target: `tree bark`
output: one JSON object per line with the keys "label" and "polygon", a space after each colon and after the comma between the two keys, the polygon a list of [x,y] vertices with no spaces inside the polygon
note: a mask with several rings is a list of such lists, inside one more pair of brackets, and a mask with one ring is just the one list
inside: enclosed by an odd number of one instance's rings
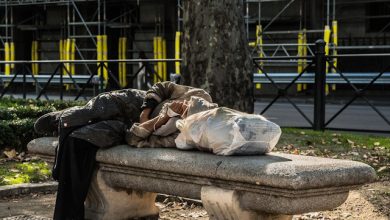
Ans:
{"label": "tree bark", "polygon": [[243,4],[243,0],[186,0],[184,3],[184,40],[182,49],[183,53],[183,84],[204,89],[210,93],[214,101],[220,105],[251,113],[253,112],[253,67],[250,56],[244,27]]}

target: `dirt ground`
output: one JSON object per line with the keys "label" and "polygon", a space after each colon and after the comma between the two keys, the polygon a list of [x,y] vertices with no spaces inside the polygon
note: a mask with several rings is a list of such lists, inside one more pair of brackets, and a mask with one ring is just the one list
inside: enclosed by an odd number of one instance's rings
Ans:
{"label": "dirt ground", "polygon": [[[390,181],[387,180],[363,186],[361,189],[351,192],[346,202],[341,206],[336,209],[329,211],[307,213],[302,215],[293,216],[295,220],[302,219],[345,219],[351,220],[359,219],[364,220],[368,219],[383,220],[390,220]],[[0,218],[13,219],[31,219],[31,216],[51,217],[53,212],[55,200],[55,194],[50,194],[41,193],[37,194],[32,194],[16,197],[0,198]],[[187,202],[179,198],[174,198],[170,197],[161,202],[157,202],[157,205],[160,209],[160,219],[164,220],[183,219],[205,220],[209,219],[207,214],[203,207],[198,204]],[[25,214],[24,218],[20,217],[8,218],[12,216],[20,216]],[[44,219],[42,218],[33,218],[36,219]]]}

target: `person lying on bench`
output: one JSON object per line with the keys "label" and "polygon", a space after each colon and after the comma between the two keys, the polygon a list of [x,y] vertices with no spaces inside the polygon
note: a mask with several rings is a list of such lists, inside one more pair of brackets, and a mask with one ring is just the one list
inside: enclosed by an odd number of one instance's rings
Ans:
{"label": "person lying on bench", "polygon": [[[125,143],[125,136],[128,137],[127,133],[134,123],[142,123],[157,117],[160,113],[164,105],[176,101],[188,101],[193,97],[199,97],[212,103],[212,99],[208,93],[201,89],[175,84],[171,82],[157,83],[147,92],[141,90],[131,89],[127,89],[104,93],[100,94],[89,101],[86,105],[73,107],[64,110],[46,114],[41,117],[35,122],[34,127],[37,133],[49,135],[54,134],[59,136],[59,141],[52,173],[53,178],[59,182],[54,217],[55,220],[60,219],[84,219],[84,203],[88,190],[93,171],[95,167],[95,157],[96,153],[99,148],[106,148]],[[150,147],[161,146],[160,143],[154,143],[149,141]],[[166,142],[170,145],[173,142]]]}
{"label": "person lying on bench", "polygon": [[200,97],[192,96],[189,101],[175,101],[171,103],[166,103],[161,110],[159,116],[141,123],[134,123],[131,128],[126,131],[126,140],[129,145],[139,147],[174,147],[184,150],[197,149],[203,151],[211,152],[218,155],[261,155],[270,152],[278,142],[281,134],[281,130],[279,126],[260,115],[249,114],[224,107],[218,107],[216,103],[211,103]]}

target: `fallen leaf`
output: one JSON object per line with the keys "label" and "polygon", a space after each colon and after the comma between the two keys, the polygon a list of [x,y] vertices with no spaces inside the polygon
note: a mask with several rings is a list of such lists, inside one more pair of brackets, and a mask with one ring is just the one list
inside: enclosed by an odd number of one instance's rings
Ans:
{"label": "fallen leaf", "polygon": [[8,158],[12,159],[12,158],[16,157],[17,154],[16,153],[15,149],[13,149],[8,151],[6,150],[2,153]]}
{"label": "fallen leaf", "polygon": [[387,167],[385,166],[380,167],[377,171],[378,173],[383,171],[387,169]]}
{"label": "fallen leaf", "polygon": [[291,153],[297,155],[299,154],[299,150],[297,149],[293,149],[295,150]]}
{"label": "fallen leaf", "polygon": [[374,142],[374,146],[379,146],[380,144],[380,142]]}

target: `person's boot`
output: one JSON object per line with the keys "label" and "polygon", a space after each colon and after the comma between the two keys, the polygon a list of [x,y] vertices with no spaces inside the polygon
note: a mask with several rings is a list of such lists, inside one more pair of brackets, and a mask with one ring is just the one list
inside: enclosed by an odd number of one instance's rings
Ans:
{"label": "person's boot", "polygon": [[51,112],[44,115],[37,119],[35,123],[34,124],[34,128],[37,133],[42,134],[48,134],[52,135],[52,134],[56,136],[56,135],[58,132],[58,125],[59,119],[63,111],[62,109],[61,111]]}

